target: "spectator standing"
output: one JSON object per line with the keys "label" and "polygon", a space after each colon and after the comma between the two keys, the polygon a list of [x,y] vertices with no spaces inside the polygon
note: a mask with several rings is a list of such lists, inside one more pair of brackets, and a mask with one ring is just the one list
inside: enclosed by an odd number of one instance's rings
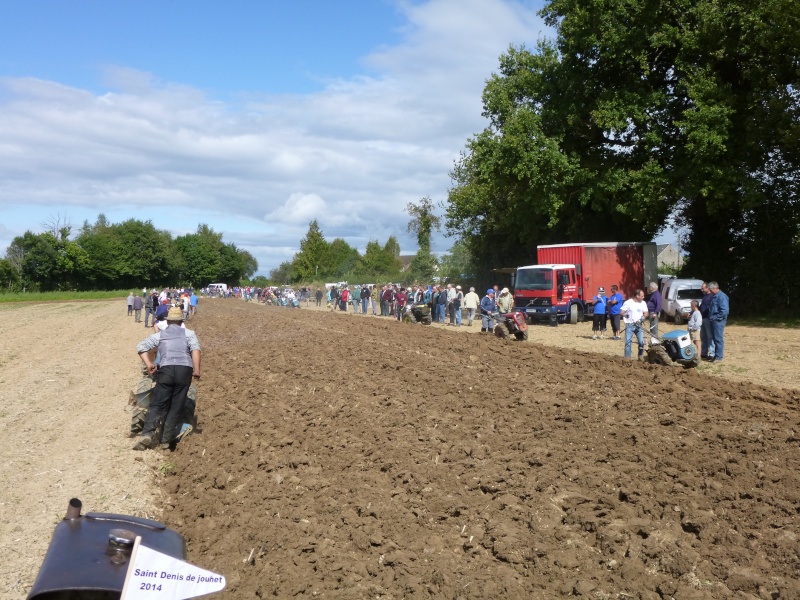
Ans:
{"label": "spectator standing", "polygon": [[456,291],[452,284],[447,283],[447,303],[446,307],[447,313],[449,319],[448,326],[455,326],[455,309],[454,304],[456,296]]}
{"label": "spectator standing", "polygon": [[513,297],[510,293],[509,288],[504,288],[500,291],[499,296],[496,296],[496,301],[498,306],[498,310],[503,313],[509,313],[512,311],[514,302],[513,301]]}
{"label": "spectator standing", "polygon": [[387,285],[383,285],[380,297],[381,309],[381,317],[389,316],[390,312],[389,312],[391,303],[393,298],[391,288]]}
{"label": "spectator standing", "polygon": [[604,287],[599,287],[597,294],[592,298],[593,310],[593,332],[592,339],[603,339],[606,330],[607,310],[607,302],[608,300],[605,295]]}
{"label": "spectator standing", "polygon": [[403,313],[407,302],[407,294],[405,288],[401,288],[398,292],[395,297],[395,316],[398,321],[401,321],[403,317]]}
{"label": "spectator standing", "polygon": [[135,323],[142,323],[141,317],[144,304],[143,298],[137,294],[133,299],[133,307],[135,314]]}
{"label": "spectator standing", "polygon": [[336,286],[332,286],[331,291],[331,304],[334,311],[338,308],[339,300],[339,291]]}
{"label": "spectator standing", "polygon": [[370,300],[372,293],[372,291],[367,284],[364,284],[361,289],[361,296],[362,312],[365,316],[368,312],[368,309],[370,304]]}
{"label": "spectator standing", "polygon": [[608,300],[608,311],[611,322],[612,332],[612,340],[620,340],[620,313],[622,305],[624,301],[622,294],[620,293],[617,285],[612,285],[611,288],[612,295]]}
{"label": "spectator standing", "polygon": [[701,334],[700,332],[701,342],[701,350],[700,354],[702,360],[712,360],[715,355],[715,349],[712,334],[712,329],[711,322],[709,318],[709,313],[712,302],[714,296],[708,288],[708,284],[704,282],[700,288],[703,294],[699,308],[702,319]]}
{"label": "spectator standing", "polygon": [[644,298],[644,291],[636,289],[633,296],[622,305],[621,314],[626,325],[625,334],[624,358],[631,359],[631,353],[632,339],[634,334],[636,335],[638,344],[638,359],[642,360],[644,353],[644,345],[643,322],[648,316],[648,308]]}
{"label": "spectator standing", "polygon": [[316,305],[317,307],[321,307],[321,303],[323,295],[322,291],[318,286],[315,291],[315,295]]}
{"label": "spectator standing", "polygon": [[456,288],[456,297],[454,301],[454,310],[455,314],[456,326],[460,327],[462,324],[462,310],[464,295],[461,286],[457,284]]}
{"label": "spectator standing", "polygon": [[197,306],[198,302],[198,298],[196,294],[193,289],[190,298],[190,313],[193,317],[196,313]]}
{"label": "spectator standing", "polygon": [[713,295],[709,312],[709,318],[711,325],[712,340],[714,345],[714,363],[722,362],[724,358],[724,329],[726,325],[729,312],[729,299],[727,295],[721,291],[717,282],[713,281],[708,283],[708,289]]}
{"label": "spectator standing", "polygon": [[146,302],[145,309],[145,320],[144,325],[146,328],[150,326],[150,320],[155,321],[155,313],[158,306],[158,295],[154,289],[148,298]]}
{"label": "spectator standing", "polygon": [[437,322],[444,324],[445,322],[445,309],[447,304],[447,300],[448,294],[446,289],[442,289],[442,285],[438,285],[438,290],[439,294],[437,298]]}
{"label": "spectator standing", "polygon": [[128,317],[133,315],[133,310],[134,296],[132,292],[130,292],[128,297],[127,298],[127,313]]}
{"label": "spectator standing", "polygon": [[353,306],[353,313],[358,314],[360,310],[361,300],[361,289],[359,286],[355,286],[351,293],[351,302]]}
{"label": "spectator standing", "polygon": [[703,318],[699,309],[699,303],[695,300],[691,300],[691,315],[688,321],[687,326],[690,335],[690,339],[694,344],[699,356],[701,353],[701,345],[700,334],[703,322]]}
{"label": "spectator standing", "polygon": [[661,294],[658,290],[658,286],[656,282],[650,282],[649,287],[649,294],[647,298],[647,306],[649,315],[650,329],[651,336],[657,336],[658,330],[659,318],[662,308],[662,298]]}
{"label": "spectator standing", "polygon": [[464,306],[466,307],[467,311],[468,326],[472,326],[475,315],[480,303],[480,299],[476,292],[474,287],[470,287],[469,292],[464,297]]}

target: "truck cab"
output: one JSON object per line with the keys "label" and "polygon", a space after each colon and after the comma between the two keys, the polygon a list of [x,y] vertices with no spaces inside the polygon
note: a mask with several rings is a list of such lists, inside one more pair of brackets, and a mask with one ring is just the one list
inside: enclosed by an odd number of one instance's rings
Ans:
{"label": "truck cab", "polygon": [[579,284],[576,264],[544,264],[520,267],[516,270],[514,301],[515,310],[525,312],[529,321],[541,321],[548,320],[554,315],[558,321],[568,321],[573,324],[583,320],[584,305],[582,297],[583,289]]}
{"label": "truck cab", "polygon": [[676,325],[680,325],[688,320],[691,314],[691,300],[701,301],[703,295],[701,288],[704,281],[697,279],[670,279],[663,282],[661,291],[662,297],[662,314],[661,316],[663,320],[671,319]]}

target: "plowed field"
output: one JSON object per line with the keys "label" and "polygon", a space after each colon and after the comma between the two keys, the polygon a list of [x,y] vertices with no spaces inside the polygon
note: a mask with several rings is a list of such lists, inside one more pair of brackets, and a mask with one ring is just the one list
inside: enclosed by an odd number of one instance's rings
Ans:
{"label": "plowed field", "polygon": [[205,359],[197,409],[202,429],[168,454],[164,521],[187,537],[190,561],[227,576],[225,597],[434,598],[548,598],[574,595],[590,598],[800,598],[798,546],[800,497],[800,392],[710,377],[698,371],[625,363],[622,358],[536,345],[536,328],[527,344],[478,335],[453,335],[442,328],[399,324],[394,321],[218,300],[201,302],[201,315],[190,324],[200,337]]}

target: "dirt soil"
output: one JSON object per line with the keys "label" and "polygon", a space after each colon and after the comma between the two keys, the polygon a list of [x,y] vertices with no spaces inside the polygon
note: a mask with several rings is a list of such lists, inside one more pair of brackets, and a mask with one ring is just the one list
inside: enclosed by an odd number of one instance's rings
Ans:
{"label": "dirt soil", "polygon": [[[3,477],[0,508],[0,551],[10,572],[0,572],[0,597],[23,598],[44,555],[50,532],[72,496],[82,496],[87,508],[156,516],[186,537],[190,562],[225,575],[229,584],[221,597],[438,598],[745,598],[800,599],[798,546],[800,498],[800,387],[795,365],[800,346],[799,332],[730,327],[726,364],[689,370],[625,362],[620,342],[589,340],[590,326],[534,327],[528,343],[504,341],[463,328],[398,324],[394,320],[312,310],[269,307],[233,300],[206,300],[191,325],[201,338],[204,366],[198,401],[201,430],[171,451],[130,452],[125,401],[138,373],[134,346],[145,330],[124,320],[118,304],[105,303],[83,315],[75,304],[0,310],[1,329],[22,322],[41,336],[38,353],[21,344],[0,350],[0,382]],[[773,387],[747,382],[756,373]],[[70,428],[62,427],[67,414],[79,415]],[[53,378],[53,389],[36,390],[43,380]]]}

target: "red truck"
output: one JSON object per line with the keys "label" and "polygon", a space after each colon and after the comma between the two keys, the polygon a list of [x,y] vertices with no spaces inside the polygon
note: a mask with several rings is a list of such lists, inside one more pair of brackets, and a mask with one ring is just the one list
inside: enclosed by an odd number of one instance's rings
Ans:
{"label": "red truck", "polygon": [[580,322],[593,311],[588,304],[596,293],[599,287],[604,287],[607,297],[611,295],[610,288],[612,284],[618,285],[624,297],[630,296],[635,288],[645,289],[650,281],[657,281],[657,259],[656,244],[652,242],[638,242],[634,243],[612,242],[547,245],[537,247],[538,265],[517,267],[514,284],[514,310],[524,312],[530,322],[555,319],[573,324]]}

